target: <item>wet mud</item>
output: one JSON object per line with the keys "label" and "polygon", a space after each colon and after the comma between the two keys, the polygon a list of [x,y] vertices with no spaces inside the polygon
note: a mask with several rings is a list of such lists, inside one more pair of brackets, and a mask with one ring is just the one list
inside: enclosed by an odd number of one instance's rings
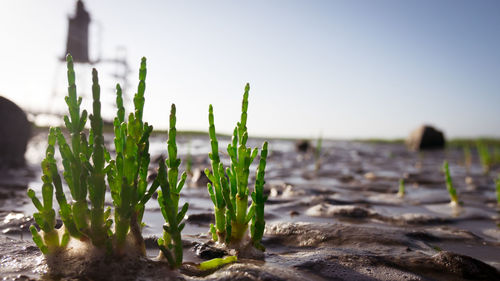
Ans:
{"label": "wet mud", "polygon": [[[179,155],[184,161],[191,153],[193,172],[181,197],[190,204],[183,233],[185,263],[179,271],[172,272],[166,264],[155,260],[158,251],[155,240],[161,233],[163,220],[155,198],[148,203],[144,218],[146,223],[143,232],[146,239],[148,258],[111,260],[75,255],[59,266],[44,257],[32,242],[28,229],[33,222],[31,215],[34,209],[25,194],[28,187],[39,191],[41,187],[39,165],[45,145],[43,137],[35,136],[28,146],[28,165],[26,169],[0,172],[0,276],[7,280],[268,280],[500,280],[500,229],[497,225],[500,221],[496,200],[494,181],[500,169],[494,166],[489,174],[484,174],[475,154],[470,167],[465,167],[463,151],[459,149],[434,150],[423,153],[410,152],[401,144],[324,141],[318,170],[312,148],[302,152],[296,150],[295,142],[290,140],[271,140],[267,167],[265,191],[270,196],[266,206],[266,228],[263,242],[267,250],[259,255],[241,256],[237,262],[209,272],[202,272],[194,265],[205,260],[230,254],[232,250],[222,249],[210,241],[207,228],[213,220],[212,207],[206,189],[206,179],[200,171],[209,166],[206,156],[209,150],[209,142],[205,136],[179,136]],[[451,206],[441,167],[445,159],[449,161],[452,178],[462,205]],[[152,159],[160,158],[166,147],[166,136],[156,135],[151,142]],[[404,197],[397,196],[400,177],[406,181],[406,193]],[[227,146],[229,139],[220,140],[220,148]],[[250,140],[252,146],[260,146],[261,140]],[[222,152],[222,162],[228,163],[227,155]],[[251,166],[251,175],[257,167]],[[151,166],[152,178],[155,168]]]}

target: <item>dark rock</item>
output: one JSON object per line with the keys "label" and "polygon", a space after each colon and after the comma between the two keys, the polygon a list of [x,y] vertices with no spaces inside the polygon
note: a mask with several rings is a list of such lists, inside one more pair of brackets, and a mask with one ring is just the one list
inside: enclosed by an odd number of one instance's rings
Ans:
{"label": "dark rock", "polygon": [[186,220],[188,222],[193,224],[202,225],[207,225],[210,223],[214,223],[215,221],[214,214],[212,213],[198,213],[194,214],[190,214]]}
{"label": "dark rock", "polygon": [[190,187],[206,187],[209,182],[209,180],[204,171],[198,168],[197,168],[193,170],[193,175],[191,179],[191,183]]}
{"label": "dark rock", "polygon": [[221,258],[228,254],[225,250],[214,247],[211,246],[205,243],[198,243],[194,246],[193,250],[194,250],[196,255],[202,259],[209,260],[215,258]]}
{"label": "dark rock", "polygon": [[406,140],[406,144],[410,150],[415,150],[438,149],[443,149],[445,145],[445,141],[444,134],[440,131],[431,126],[427,125],[423,125],[412,132]]}
{"label": "dark rock", "polygon": [[161,154],[159,155],[158,155],[152,158],[151,163],[156,164],[158,164],[161,160],[162,162],[165,161],[166,158],[165,155]]}
{"label": "dark rock", "polygon": [[23,110],[11,101],[5,98],[0,96],[0,167],[21,167],[25,165],[24,153],[25,153],[28,141],[31,135],[31,125],[27,119],[26,115]]}
{"label": "dark rock", "polygon": [[[29,229],[32,223],[35,226],[38,231],[40,231],[41,228],[40,227],[35,221],[32,217],[27,217],[25,221],[27,222],[27,224],[25,223],[20,225],[27,229]],[[57,229],[61,228],[63,224],[62,221],[63,220],[57,219],[56,220],[55,228]]]}
{"label": "dark rock", "polygon": [[154,236],[150,236],[148,237],[144,237],[144,239],[145,245],[147,249],[157,249],[158,247],[158,237]]}
{"label": "dark rock", "polygon": [[303,152],[304,153],[311,149],[311,145],[309,141],[310,140],[300,140],[295,143],[296,150],[299,152]]}
{"label": "dark rock", "polygon": [[147,177],[147,182],[149,183],[153,182],[156,178],[158,174],[158,171],[156,170],[152,171],[151,170]]}
{"label": "dark rock", "polygon": [[192,161],[194,167],[194,165],[205,166],[210,165],[210,159],[204,154],[200,155],[193,155],[192,157]]}

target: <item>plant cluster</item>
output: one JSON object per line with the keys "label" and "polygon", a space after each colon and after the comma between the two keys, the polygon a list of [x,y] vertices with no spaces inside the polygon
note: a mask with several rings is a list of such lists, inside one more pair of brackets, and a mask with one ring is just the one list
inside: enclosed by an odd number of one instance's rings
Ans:
{"label": "plant cluster", "polygon": [[[35,192],[29,188],[28,194],[39,211],[33,215],[41,231],[31,226],[34,241],[44,254],[51,255],[65,248],[71,239],[89,242],[98,249],[105,249],[108,255],[121,256],[129,252],[140,255],[145,255],[145,244],[141,233],[145,205],[160,186],[159,201],[167,223],[161,249],[172,267],[178,267],[182,261],[182,247],[179,255],[180,234],[183,225],[179,224],[187,210],[187,203],[179,213],[178,204],[179,193],[186,177],[183,173],[180,183],[176,183],[180,161],[176,158],[177,152],[175,141],[175,106],[172,107],[168,145],[169,158],[166,160],[167,170],[164,162],[160,163],[159,175],[148,188],[147,175],[150,161],[149,146],[149,136],[154,128],[141,120],[143,116],[146,71],[146,58],[142,59],[139,74],[139,84],[134,99],[134,112],[125,117],[121,87],[117,84],[116,91],[117,112],[114,122],[114,141],[115,155],[113,159],[104,146],[103,121],[101,115],[100,88],[96,69],[92,73],[93,111],[90,117],[90,129],[88,139],[85,132],[87,117],[87,110],[80,111],[82,98],[77,96],[72,56],[67,55],[68,79],[68,94],[66,101],[70,115],[64,117],[65,124],[70,136],[68,143],[60,128],[51,128],[48,137],[48,145],[45,158],[42,162],[42,202],[37,198]],[[71,194],[71,200],[67,200],[54,156],[56,143],[59,148],[64,169],[63,176]],[[64,226],[60,230],[55,229],[56,213],[52,204],[54,191],[60,208],[59,213]],[[111,193],[112,207],[104,208],[106,188],[106,178]],[[168,253],[174,248],[174,258]]]}
{"label": "plant cluster", "polygon": [[[93,114],[90,115],[91,127],[88,139],[84,131],[87,119],[87,110],[80,111],[81,97],[77,97],[72,57],[68,54],[67,58],[68,94],[65,99],[69,110],[69,116],[64,116],[65,125],[70,135],[69,145],[59,128],[51,128],[48,139],[48,146],[45,158],[42,163],[43,174],[42,179],[44,183],[42,189],[43,207],[39,202],[33,190],[29,189],[28,194],[39,211],[34,216],[35,220],[42,230],[41,236],[32,225],[31,230],[35,242],[45,254],[51,254],[65,247],[71,237],[85,241],[89,241],[98,248],[104,248],[111,250],[114,245],[117,252],[120,246],[111,242],[116,239],[116,233],[112,233],[111,229],[110,210],[104,210],[104,196],[106,188],[105,175],[109,167],[104,168],[105,162],[110,158],[104,146],[102,131],[103,122],[100,113],[100,88],[98,82],[97,72],[94,68],[92,74]],[[70,190],[72,199],[69,203],[62,188],[62,184],[54,157],[56,139],[62,159],[64,169],[63,176]],[[55,224],[55,211],[52,205],[52,201],[54,189],[60,209],[59,213],[65,227],[58,231],[54,230]],[[63,233],[60,240],[56,234],[61,232]]]}
{"label": "plant cluster", "polygon": [[211,183],[206,186],[214,206],[215,218],[215,225],[211,224],[210,229],[213,240],[224,244],[239,243],[245,238],[250,220],[251,224],[250,234],[253,245],[259,249],[264,249],[260,242],[262,238],[265,226],[264,215],[264,205],[267,199],[263,192],[265,169],[268,150],[268,143],[264,142],[261,150],[259,163],[256,173],[256,180],[254,190],[251,194],[252,204],[248,208],[249,184],[249,167],[258,154],[258,148],[251,149],[247,147],[248,134],[246,125],[247,121],[248,98],[250,87],[247,83],[243,97],[241,117],[233,132],[232,140],[227,147],[227,151],[230,157],[230,165],[225,169],[220,160],[219,151],[214,122],[213,106],[209,105],[209,135],[211,143],[211,152],[209,156],[212,170],[206,169],[205,172]]}
{"label": "plant cluster", "polygon": [[[168,158],[159,162],[158,175],[148,187],[147,175],[150,163],[149,140],[153,127],[144,122],[143,117],[146,71],[146,58],[142,59],[139,74],[139,84],[134,99],[134,111],[126,118],[120,84],[116,85],[116,116],[113,123],[114,133],[114,154],[110,154],[104,144],[100,97],[100,89],[97,71],[93,68],[92,77],[93,106],[91,115],[80,109],[82,98],[77,95],[72,56],[67,55],[68,94],[65,98],[70,114],[64,117],[65,126],[69,134],[69,141],[60,128],[50,128],[45,158],[42,162],[42,200],[38,198],[31,188],[27,192],[38,211],[33,215],[39,229],[33,225],[29,227],[35,243],[45,255],[52,256],[64,250],[72,239],[91,244],[108,256],[119,257],[128,253],[145,257],[145,243],[142,236],[143,218],[146,204],[158,189],[158,202],[165,221],[162,237],[158,239],[161,259],[166,259],[173,269],[182,265],[183,249],[181,233],[185,225],[183,221],[189,206],[187,202],[179,209],[180,194],[187,177],[186,171],[179,176],[180,160],[177,155],[176,134],[176,107],[172,104],[170,113],[167,146]],[[218,153],[218,144],[215,132],[213,110],[211,104],[209,111],[210,135],[212,151],[209,155],[213,171],[205,171],[211,182],[207,187],[215,207],[216,225],[210,225],[214,240],[224,243],[237,242],[245,238],[249,223],[252,243],[256,248],[264,249],[260,243],[264,230],[264,205],[267,199],[263,191],[268,145],[265,141],[261,150],[254,189],[251,194],[252,204],[248,207],[249,190],[248,186],[250,165],[258,154],[258,149],[247,148],[248,133],[246,127],[249,87],[247,83],[244,94],[241,118],[236,127],[228,151],[232,163],[225,170]],[[203,262],[199,267],[206,271],[237,260],[236,256]],[[65,193],[55,157],[56,145],[61,153],[64,180],[69,189],[70,198]],[[59,207],[59,215],[63,223],[62,228],[56,229],[56,211],[53,205],[54,193]],[[112,206],[105,208],[105,196],[108,185],[112,200]],[[87,138],[87,116],[91,120]]]}

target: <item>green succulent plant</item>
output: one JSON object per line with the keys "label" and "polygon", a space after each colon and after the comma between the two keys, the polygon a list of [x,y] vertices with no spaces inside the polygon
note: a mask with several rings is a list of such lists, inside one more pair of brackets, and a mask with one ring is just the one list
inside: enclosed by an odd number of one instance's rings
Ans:
{"label": "green succulent plant", "polygon": [[403,198],[405,195],[405,185],[404,180],[402,177],[399,181],[399,187],[397,195],[398,197]]}
{"label": "green succulent plant", "polygon": [[[33,190],[28,190],[28,194],[39,212],[34,214],[35,219],[42,231],[41,235],[34,226],[30,227],[34,241],[44,254],[51,254],[67,245],[70,237],[93,244],[96,248],[106,250],[107,254],[122,255],[129,249],[125,246],[128,235],[132,236],[136,251],[145,256],[145,247],[141,232],[143,214],[145,205],[160,184],[156,180],[148,189],[146,180],[149,161],[149,136],[153,128],[142,121],[146,71],[146,59],[142,58],[139,76],[140,80],[134,99],[135,112],[129,115],[127,123],[124,119],[125,115],[120,85],[117,85],[117,116],[114,121],[115,143],[116,156],[113,160],[104,145],[103,122],[101,114],[100,91],[97,71],[93,69],[92,78],[93,111],[89,117],[90,121],[89,137],[86,136],[85,129],[87,118],[87,110],[80,111],[82,98],[77,96],[72,56],[67,55],[68,95],[65,99],[68,106],[69,116],[64,117],[65,126],[69,133],[69,142],[59,128],[50,128],[46,156],[42,163],[43,177],[42,195],[43,205],[39,200]],[[64,169],[63,176],[71,195],[71,201],[66,198],[54,156],[56,142],[59,148]],[[54,191],[60,208],[59,213],[64,226],[61,230],[55,230],[55,211],[52,205],[52,199]],[[108,181],[113,201],[113,209],[104,207],[106,188],[106,176]],[[110,216],[113,210],[114,220]]]}
{"label": "green succulent plant", "polygon": [[484,143],[480,141],[478,141],[476,146],[480,161],[483,168],[483,173],[486,174],[489,172],[492,164],[492,157],[490,154],[490,150],[487,144]]}
{"label": "green succulent plant", "polygon": [[457,205],[459,204],[458,197],[456,190],[453,185],[451,176],[450,174],[448,161],[444,161],[443,168],[445,176],[445,180],[447,189],[450,196],[451,202],[452,204]]}
{"label": "green succulent plant", "polygon": [[225,170],[220,160],[214,121],[213,106],[209,105],[209,135],[211,143],[211,152],[209,156],[212,170],[206,169],[205,172],[210,181],[207,187],[211,199],[214,205],[215,219],[215,225],[211,224],[210,229],[213,240],[227,244],[240,242],[244,238],[251,220],[251,240],[257,248],[264,249],[260,243],[265,226],[264,215],[264,205],[267,198],[263,193],[265,170],[268,148],[268,143],[264,142],[261,152],[254,190],[251,195],[253,203],[248,207],[249,185],[249,167],[258,154],[258,148],[251,149],[247,147],[248,134],[246,125],[247,121],[248,98],[250,87],[247,83],[243,97],[241,117],[233,132],[232,140],[229,144],[227,150],[230,157],[230,165]]}
{"label": "green succulent plant", "polygon": [[179,211],[179,203],[180,193],[184,185],[187,175],[185,171],[178,180],[179,168],[181,161],[177,156],[176,133],[176,109],[174,104],[171,105],[170,124],[168,134],[167,148],[168,152],[168,157],[164,162],[160,160],[160,165],[157,178],[159,181],[161,189],[158,192],[158,200],[162,214],[166,222],[164,226],[163,236],[157,241],[161,251],[160,256],[166,258],[172,268],[177,268],[182,264],[183,256],[183,247],[181,237],[181,232],[186,224],[182,222],[190,204],[185,203]]}

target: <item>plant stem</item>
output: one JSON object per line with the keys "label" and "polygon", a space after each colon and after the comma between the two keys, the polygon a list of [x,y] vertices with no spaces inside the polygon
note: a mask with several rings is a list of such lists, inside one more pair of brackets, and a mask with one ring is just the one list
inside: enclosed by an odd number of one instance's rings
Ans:
{"label": "plant stem", "polygon": [[447,189],[450,195],[451,201],[453,204],[457,204],[459,203],[457,194],[452,182],[451,175],[450,176],[448,161],[444,161],[443,167],[444,169],[445,174],[445,178]]}

